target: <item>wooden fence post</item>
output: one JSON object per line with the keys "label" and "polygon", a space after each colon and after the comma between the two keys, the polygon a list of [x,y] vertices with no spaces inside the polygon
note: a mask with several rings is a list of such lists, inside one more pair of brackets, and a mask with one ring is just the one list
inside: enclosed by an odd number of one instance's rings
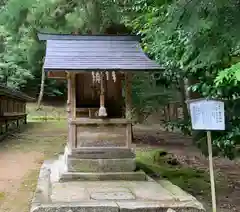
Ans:
{"label": "wooden fence post", "polygon": [[27,124],[27,115],[25,115],[24,118],[24,124]]}
{"label": "wooden fence post", "polygon": [[44,117],[45,122],[47,122],[47,112],[45,110]]}
{"label": "wooden fence post", "polygon": [[60,121],[61,120],[60,113],[59,111],[58,113],[58,120]]}
{"label": "wooden fence post", "polygon": [[8,122],[9,121],[5,120],[5,129],[6,131],[5,134],[8,130]]}

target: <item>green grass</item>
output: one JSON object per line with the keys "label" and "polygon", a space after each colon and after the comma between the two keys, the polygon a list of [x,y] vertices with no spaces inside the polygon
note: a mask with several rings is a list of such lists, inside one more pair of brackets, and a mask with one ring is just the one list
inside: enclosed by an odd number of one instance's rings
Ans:
{"label": "green grass", "polygon": [[29,172],[25,177],[24,181],[21,183],[21,187],[20,187],[19,191],[28,191],[32,192],[36,189],[38,178],[39,173],[39,169],[35,169],[30,171]]}
{"label": "green grass", "polygon": [[5,193],[4,192],[0,192],[0,202],[4,200],[5,198]]}
{"label": "green grass", "polygon": [[28,102],[27,107],[28,120],[45,121],[49,121],[60,120],[66,119],[66,117],[67,113],[66,113],[64,105],[58,106],[45,105],[41,105],[41,109],[40,110],[36,110],[37,105],[35,104],[37,103],[29,103]]}
{"label": "green grass", "polygon": [[50,121],[55,120],[53,121],[58,120],[66,120],[66,117],[60,117],[46,116],[28,116],[28,119],[30,120],[34,120],[38,121],[36,120],[41,121]]}
{"label": "green grass", "polygon": [[180,166],[182,165],[172,165],[168,164],[169,158],[169,154],[164,151],[160,150],[155,150],[151,151],[138,151],[136,157],[137,165],[138,169],[144,170],[147,174],[155,176],[159,176],[161,178],[167,179],[184,190],[194,195],[201,195],[208,196],[210,193],[210,187],[209,176],[206,172],[191,168]]}
{"label": "green grass", "polygon": [[43,153],[45,158],[48,158],[61,152],[62,152],[67,141],[67,125],[66,121],[58,121],[54,122],[31,122],[24,126],[21,130],[24,135],[18,134],[14,134],[8,138],[1,142],[0,152],[3,151],[9,150],[9,149],[17,151],[24,152],[34,151]]}

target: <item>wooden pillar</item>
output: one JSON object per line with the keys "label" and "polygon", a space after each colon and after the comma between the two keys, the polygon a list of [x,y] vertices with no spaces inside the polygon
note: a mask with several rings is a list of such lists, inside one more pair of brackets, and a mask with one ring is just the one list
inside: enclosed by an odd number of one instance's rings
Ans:
{"label": "wooden pillar", "polygon": [[23,106],[23,110],[25,114],[26,112],[26,102],[24,102]]}
{"label": "wooden pillar", "polygon": [[27,124],[27,114],[25,114],[24,118],[25,116],[24,123],[25,124]]}
{"label": "wooden pillar", "polygon": [[2,99],[0,99],[0,114],[2,117],[3,113],[3,104],[4,104]]}
{"label": "wooden pillar", "polygon": [[10,99],[6,98],[6,111],[4,112],[10,112],[9,109],[9,100]]}
{"label": "wooden pillar", "polygon": [[20,103],[18,101],[16,107],[16,112],[20,113]]}
{"label": "wooden pillar", "polygon": [[70,119],[72,118],[71,113],[71,75],[68,71],[67,74],[67,110],[68,126],[68,140],[67,145],[70,151],[71,151],[72,147],[72,127],[69,122]]}
{"label": "wooden pillar", "polygon": [[26,106],[26,102],[23,103],[24,117],[24,124],[27,124],[27,115]]}
{"label": "wooden pillar", "polygon": [[100,74],[101,79],[100,80],[100,106],[98,116],[101,117],[106,117],[107,115],[106,109],[105,106],[105,92],[106,94],[105,86],[105,82],[106,82],[104,73],[102,71]]}
{"label": "wooden pillar", "polygon": [[132,73],[125,73],[125,118],[131,122],[128,124],[127,125],[126,132],[127,144],[126,144],[128,148],[131,148],[132,140],[132,122],[131,124],[132,118],[132,84]]}
{"label": "wooden pillar", "polygon": [[13,112],[18,112],[17,109],[17,101],[15,99],[13,103],[13,109],[14,107]]}
{"label": "wooden pillar", "polygon": [[11,114],[13,111],[13,100],[11,99],[9,99],[9,105]]}
{"label": "wooden pillar", "polygon": [[8,132],[8,121],[9,120],[5,119],[5,132]]}
{"label": "wooden pillar", "polygon": [[3,132],[3,122],[1,122],[0,125],[0,133],[2,136]]}
{"label": "wooden pillar", "polygon": [[[75,74],[76,73],[72,73],[68,72],[67,74],[68,86],[68,96],[67,105],[68,119],[70,119],[74,120],[76,117],[76,86],[75,79],[76,81]],[[69,122],[68,127],[68,145],[70,152],[73,148],[77,148],[76,125],[71,125]]]}
{"label": "wooden pillar", "polygon": [[71,91],[71,95],[72,105],[71,103],[72,109],[72,118],[75,119],[76,117],[76,75],[77,74],[73,73],[71,79],[72,77],[71,84],[71,89],[72,87]]}
{"label": "wooden pillar", "polygon": [[[76,75],[74,72],[72,75],[72,84],[71,82],[72,90],[71,94],[72,98],[71,96],[72,100],[72,119],[76,119]],[[76,125],[72,125],[73,127],[73,142],[74,148],[77,148],[77,127]]]}

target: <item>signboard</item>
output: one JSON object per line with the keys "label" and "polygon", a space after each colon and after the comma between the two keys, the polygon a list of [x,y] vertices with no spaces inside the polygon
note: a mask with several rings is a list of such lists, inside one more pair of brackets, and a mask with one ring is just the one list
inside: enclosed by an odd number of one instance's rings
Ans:
{"label": "signboard", "polygon": [[192,124],[192,128],[196,130],[206,130],[207,132],[207,138],[209,157],[209,162],[210,178],[211,186],[212,202],[212,206],[213,212],[216,212],[216,193],[215,188],[214,173],[213,168],[212,151],[212,147],[211,130],[225,130],[225,120],[224,107],[224,103],[225,102],[216,100],[198,99],[194,99],[196,100],[191,100],[187,102],[190,110],[191,120]]}
{"label": "signboard", "polygon": [[199,100],[194,100],[191,102],[189,102],[190,115],[191,115],[192,128],[195,130],[225,130],[225,123],[224,106],[224,102],[216,100],[208,100],[203,99]]}

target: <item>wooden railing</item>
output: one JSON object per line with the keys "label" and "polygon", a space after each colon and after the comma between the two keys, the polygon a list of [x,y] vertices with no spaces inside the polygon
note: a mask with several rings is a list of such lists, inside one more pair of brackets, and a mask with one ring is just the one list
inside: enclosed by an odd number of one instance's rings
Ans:
{"label": "wooden railing", "polygon": [[15,130],[19,129],[22,125],[27,123],[27,114],[25,113],[6,113],[2,116],[0,116],[0,139],[2,139],[6,136],[11,132],[14,130]]}
{"label": "wooden railing", "polygon": [[69,125],[69,144],[72,148],[72,149],[76,148],[87,147],[91,148],[92,147],[109,147],[109,145],[113,147],[119,147],[132,148],[131,137],[132,125],[131,121],[123,118],[115,119],[107,119],[79,118],[71,119],[71,117],[68,121]]}

